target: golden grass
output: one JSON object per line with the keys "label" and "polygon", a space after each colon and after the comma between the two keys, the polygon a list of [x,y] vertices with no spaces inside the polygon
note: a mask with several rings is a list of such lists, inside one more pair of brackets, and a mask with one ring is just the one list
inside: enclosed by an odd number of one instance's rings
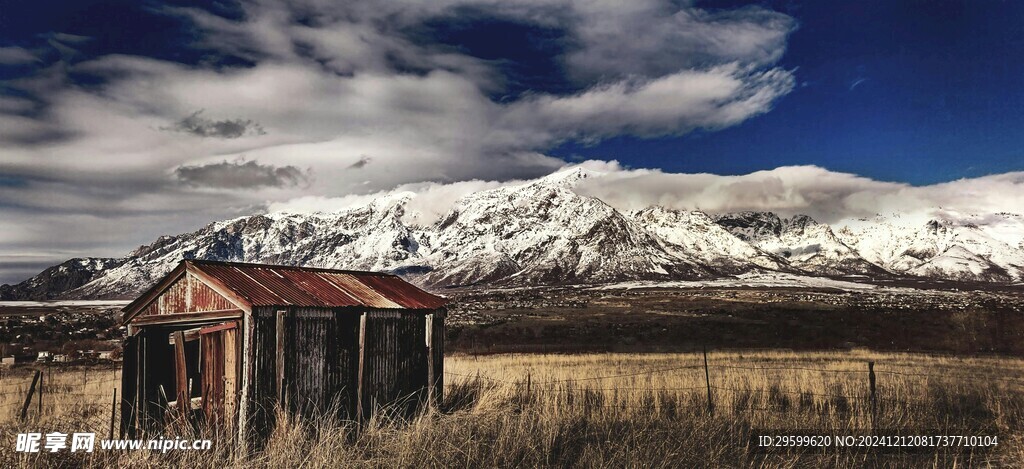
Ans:
{"label": "golden grass", "polygon": [[[43,370],[43,419],[51,416],[64,417],[73,415],[98,421],[106,421],[109,427],[109,417],[114,389],[120,390],[120,368],[112,366],[96,367],[71,367],[43,366],[38,369]],[[20,413],[27,393],[33,380],[35,369],[20,368],[13,370],[5,370],[0,382],[0,423],[15,421]],[[38,394],[34,394],[29,409],[29,415],[38,421]]]}
{"label": "golden grass", "polygon": [[[99,452],[92,454],[26,455],[0,450],[0,465],[15,465],[291,467],[521,467],[914,467],[999,467],[1024,465],[1022,430],[1024,413],[1024,359],[990,357],[965,358],[863,351],[843,352],[723,351],[708,354],[714,411],[708,412],[702,354],[611,354],[456,356],[446,359],[446,392],[437,412],[426,412],[407,422],[379,415],[357,433],[353,424],[325,418],[309,423],[283,417],[264,450],[232,455],[231,445],[221,442],[210,452]],[[919,455],[778,452],[766,455],[751,452],[747,442],[751,429],[812,430],[842,434],[871,429],[873,419],[875,427],[961,434],[999,435],[999,446],[991,452],[940,451]],[[12,449],[17,431],[83,431],[78,425],[105,434],[108,425],[80,410],[89,403],[66,403],[55,392],[49,402],[58,407],[25,425],[10,423],[1,429],[6,447]],[[873,418],[868,389],[867,361],[875,361],[878,395],[877,413]],[[109,388],[104,402],[94,403],[109,420]],[[53,379],[74,383],[74,371],[68,376]],[[107,380],[96,371],[89,375]],[[181,428],[182,436],[193,430]]]}

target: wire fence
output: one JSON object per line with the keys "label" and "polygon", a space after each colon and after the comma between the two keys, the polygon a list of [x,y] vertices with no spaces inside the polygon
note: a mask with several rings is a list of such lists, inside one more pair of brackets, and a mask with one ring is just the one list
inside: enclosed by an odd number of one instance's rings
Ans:
{"label": "wire fence", "polygon": [[[1020,369],[974,370],[967,372],[953,372],[933,373],[876,369],[874,361],[863,369],[840,369],[805,366],[777,365],[698,364],[652,369],[622,374],[614,374],[563,379],[536,380],[530,375],[513,379],[499,378],[478,372],[474,374],[459,373],[446,371],[444,375],[462,380],[444,384],[449,389],[477,385],[481,382],[505,385],[537,395],[564,392],[556,385],[610,380],[684,370],[700,372],[705,385],[684,387],[639,387],[635,386],[581,387],[582,391],[616,392],[691,393],[690,397],[706,399],[708,408],[721,406],[724,396],[732,396],[732,404],[739,402],[751,403],[760,397],[778,404],[770,407],[755,407],[750,405],[732,406],[733,410],[746,411],[786,412],[805,405],[827,405],[872,407],[880,404],[911,409],[933,409],[936,402],[906,399],[884,395],[887,383],[879,383],[879,376],[885,376],[903,381],[914,380],[913,385],[924,385],[930,382],[947,383],[955,380],[973,382],[980,379],[1015,385],[1024,386],[1024,379],[1004,376],[991,376],[994,372],[1020,373]],[[827,375],[842,375],[864,381],[864,391],[855,393],[827,393],[798,389],[784,389],[778,386],[762,388],[728,386],[716,383],[711,377],[721,370],[732,370],[773,373],[779,376],[786,372],[817,373]],[[914,366],[905,364],[893,364],[885,366],[904,368]],[[791,396],[797,398],[797,403],[779,396]],[[658,407],[656,402],[652,402],[642,408]],[[808,403],[813,398],[816,402]]]}
{"label": "wire fence", "polygon": [[90,431],[104,436],[116,428],[120,413],[120,370],[112,368],[93,368],[69,369],[51,366],[42,366],[14,376],[9,372],[0,381],[0,423],[21,422],[34,422],[44,418],[57,418],[73,422],[77,431]]}
{"label": "wire fence", "polygon": [[[1024,379],[1010,376],[994,376],[995,373],[1018,373],[1010,369],[955,371],[933,373],[911,370],[908,364],[881,364],[876,368],[873,363],[864,369],[842,369],[781,364],[777,365],[721,363],[704,363],[652,368],[628,372],[553,379],[535,379],[530,373],[514,378],[492,376],[485,370],[474,373],[444,372],[450,378],[444,387],[449,390],[483,384],[509,386],[521,393],[540,396],[555,393],[564,393],[571,389],[594,393],[623,393],[670,394],[699,404],[703,398],[709,408],[723,406],[738,411],[783,412],[810,406],[848,408],[884,405],[909,409],[930,409],[934,402],[901,398],[886,394],[886,387],[897,382],[916,386],[931,383],[947,383],[953,380],[986,380],[1012,386],[1024,386]],[[27,421],[48,416],[67,417],[90,430],[105,434],[115,428],[120,417],[120,369],[55,370],[51,367],[42,367],[33,374],[13,376],[9,372],[0,379],[0,422]],[[844,377],[865,382],[860,392],[824,392],[802,389],[786,389],[780,386],[757,387],[722,384],[716,377],[728,370],[753,373],[768,373],[780,378],[786,373],[813,373]],[[613,381],[678,372],[697,374],[693,379],[704,383],[691,386],[617,384]],[[664,403],[657,399],[638,405],[628,403],[620,396],[612,396],[606,407],[655,409]]]}

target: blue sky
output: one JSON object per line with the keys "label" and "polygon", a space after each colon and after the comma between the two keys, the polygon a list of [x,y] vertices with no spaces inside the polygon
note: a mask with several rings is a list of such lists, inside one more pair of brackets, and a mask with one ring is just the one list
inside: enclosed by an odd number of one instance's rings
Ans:
{"label": "blue sky", "polygon": [[799,85],[767,114],[726,130],[694,133],[680,138],[637,139],[619,138],[593,146],[566,145],[555,153],[593,158],[613,156],[638,167],[657,167],[675,171],[737,174],[784,165],[812,164],[880,179],[924,184],[1024,169],[1024,95],[1019,84],[1024,75],[1024,2],[909,2],[868,0],[852,2],[769,2],[770,6],[797,18],[800,27],[791,35],[780,65],[795,71]]}
{"label": "blue sky", "polygon": [[[60,259],[85,255],[117,256],[162,234],[188,231],[215,220],[265,211],[333,209],[395,188],[448,194],[437,213],[460,192],[549,173],[577,161],[616,172],[711,173],[702,193],[726,197],[717,187],[735,176],[772,179],[757,183],[755,205],[701,201],[701,206],[811,212],[834,218],[861,214],[863,201],[915,187],[925,192],[919,206],[948,206],[939,183],[992,176],[1014,188],[1022,184],[1012,172],[1024,170],[1020,78],[1024,76],[1024,3],[995,1],[861,1],[825,2],[488,0],[298,1],[7,1],[0,12],[0,216],[8,223],[0,232],[0,281],[11,280]],[[695,209],[690,193],[667,189],[642,200]],[[980,210],[1016,205],[975,189]]]}
{"label": "blue sky", "polygon": [[[616,159],[632,167],[661,168],[672,171],[738,174],[785,165],[812,164],[880,179],[924,184],[1023,169],[1024,117],[1019,81],[1024,75],[1024,31],[1019,20],[1024,16],[1024,3],[996,1],[896,1],[870,0],[853,2],[748,1],[706,1],[695,5],[711,10],[757,5],[789,15],[798,22],[778,66],[794,71],[798,87],[775,104],[771,112],[728,129],[694,132],[683,136],[653,137],[618,136],[596,143],[565,142],[547,151],[572,162],[574,158]],[[91,37],[80,50],[82,58],[112,53],[134,54],[194,64],[206,61],[244,65],[243,59],[189,46],[197,33],[189,22],[152,11],[160,5],[149,1],[7,1],[0,19],[0,40],[6,45],[35,46],[45,35],[57,32]],[[481,58],[504,61],[503,69],[515,84],[501,93],[514,94],[532,91],[570,93],[581,89],[567,80],[555,57],[572,42],[560,28],[546,28],[489,14],[487,8],[465,8],[463,14],[431,19],[407,34],[429,37]],[[229,18],[244,15],[232,2],[214,2],[207,8]],[[4,69],[7,78],[30,72],[43,62]]]}

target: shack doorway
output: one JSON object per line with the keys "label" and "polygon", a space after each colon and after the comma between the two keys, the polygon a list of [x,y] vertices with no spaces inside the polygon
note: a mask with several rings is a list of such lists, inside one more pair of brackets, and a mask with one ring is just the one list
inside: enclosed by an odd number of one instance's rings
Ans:
{"label": "shack doorway", "polygon": [[238,407],[239,373],[239,358],[238,321],[231,321],[199,329],[202,391],[202,406],[205,419],[208,423],[232,432],[234,428],[235,417]]}

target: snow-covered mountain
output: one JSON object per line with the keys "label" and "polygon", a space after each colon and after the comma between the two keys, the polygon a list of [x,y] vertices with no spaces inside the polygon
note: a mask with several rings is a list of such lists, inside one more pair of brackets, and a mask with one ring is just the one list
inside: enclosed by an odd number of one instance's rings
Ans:
{"label": "snow-covered mountain", "polygon": [[898,216],[846,221],[833,227],[800,215],[785,219],[768,212],[746,212],[711,216],[702,212],[653,207],[625,213],[598,199],[577,194],[572,188],[592,174],[578,168],[524,183],[468,194],[436,222],[420,225],[409,207],[415,193],[398,193],[377,199],[365,205],[329,213],[256,215],[212,223],[195,232],[163,237],[118,259],[73,259],[19,284],[0,287],[0,299],[101,298],[133,296],[171,270],[183,258],[211,259],[395,272],[427,287],[474,285],[505,286],[578,283],[603,283],[639,280],[698,280],[768,271],[817,276],[912,276],[1011,283],[1024,279],[1024,216],[1009,214],[934,219],[916,224]]}
{"label": "snow-covered mountain", "polygon": [[[1024,276],[1024,251],[1020,244],[1024,226],[1018,214],[997,214],[986,218],[987,224],[983,226],[970,221],[933,219],[920,224],[899,217],[862,219],[847,221],[837,232],[838,236],[870,262],[892,272],[918,276],[965,280],[1005,282],[1020,281]],[[1011,229],[1015,224],[1018,230]]]}
{"label": "snow-covered mountain", "polygon": [[798,215],[788,219],[783,219],[771,212],[741,212],[717,216],[716,221],[737,237],[746,241],[763,251],[780,257],[788,261],[789,266],[806,272],[825,275],[872,274],[885,274],[884,270],[861,257],[859,253],[837,237],[829,225],[818,223],[806,215]]}
{"label": "snow-covered mountain", "polygon": [[634,221],[598,199],[579,195],[571,189],[577,180],[587,177],[586,171],[578,170],[573,172],[559,173],[522,185],[479,192],[465,197],[438,223],[428,230],[429,253],[423,261],[432,269],[420,281],[433,285],[472,284],[486,282],[523,284],[581,282],[602,282],[627,279],[655,279],[709,277],[714,274],[699,263],[666,251],[657,237]]}
{"label": "snow-covered mountain", "polygon": [[80,287],[96,279],[106,272],[122,264],[124,260],[105,258],[75,258],[54,266],[49,267],[39,274],[16,285],[0,285],[0,299],[19,299],[50,300],[58,298],[66,292]]}
{"label": "snow-covered mountain", "polygon": [[401,221],[409,194],[398,195],[376,200],[367,205],[340,212],[305,215],[278,214],[253,216],[213,223],[195,232],[174,236],[163,236],[152,244],[141,247],[130,253],[121,264],[110,269],[93,281],[69,292],[69,296],[87,298],[111,296],[143,290],[170,271],[183,258],[299,265],[360,270],[389,270],[418,259],[418,234]]}
{"label": "snow-covered mountain", "polygon": [[690,259],[699,264],[711,266],[719,273],[750,271],[754,266],[774,270],[787,270],[789,264],[787,260],[776,255],[766,252],[744,239],[734,234],[707,214],[699,211],[683,211],[656,206],[630,213],[631,218],[656,236],[665,250],[677,256]]}

